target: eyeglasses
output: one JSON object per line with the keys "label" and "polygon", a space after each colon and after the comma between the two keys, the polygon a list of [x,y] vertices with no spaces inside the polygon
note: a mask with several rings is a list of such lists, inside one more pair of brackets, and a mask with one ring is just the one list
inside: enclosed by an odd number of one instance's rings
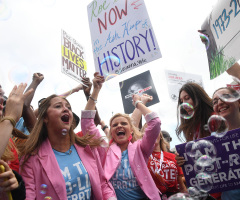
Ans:
{"label": "eyeglasses", "polygon": [[235,92],[237,93],[229,94],[222,94],[218,97],[220,98],[214,98],[212,104],[213,102],[213,106],[217,105],[219,99],[223,102],[234,102],[238,100],[239,98],[239,93]]}

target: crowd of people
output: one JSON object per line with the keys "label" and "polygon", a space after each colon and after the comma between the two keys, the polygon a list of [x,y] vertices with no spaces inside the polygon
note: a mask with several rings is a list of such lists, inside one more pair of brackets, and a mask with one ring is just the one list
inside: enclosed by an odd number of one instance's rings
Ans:
{"label": "crowd of people", "polygon": [[[166,199],[177,193],[189,193],[181,166],[187,161],[176,152],[171,152],[170,148],[171,136],[167,131],[161,130],[161,122],[156,112],[152,111],[145,105],[152,100],[152,96],[145,94],[140,95],[132,94],[132,104],[135,108],[131,116],[123,113],[117,113],[110,119],[109,126],[100,118],[96,105],[98,97],[104,83],[104,77],[95,72],[92,82],[87,78],[83,78],[83,83],[72,90],[59,95],[54,94],[40,100],[38,108],[34,110],[30,105],[39,84],[43,81],[44,77],[41,73],[34,73],[32,82],[27,89],[26,83],[15,86],[6,99],[3,89],[0,85],[0,164],[1,168],[0,179],[0,199],[22,200],[41,199],[77,199],[142,200],[149,199],[153,200]],[[177,109],[184,103],[190,104],[194,109],[194,114],[190,119],[185,119],[178,115],[178,124],[176,128],[176,134],[180,140],[187,142],[210,136],[211,132],[204,127],[211,115],[218,115],[224,117],[229,125],[229,130],[240,129],[240,99],[231,102],[225,101],[220,96],[233,95],[236,91],[231,88],[221,88],[215,91],[211,99],[202,87],[194,83],[187,83],[180,88]],[[81,115],[81,119],[72,111],[71,105],[66,97],[82,89],[88,101]],[[232,200],[239,199],[240,189],[208,194],[204,199]],[[80,120],[81,122],[81,131],[77,133],[73,132]],[[97,125],[99,125],[107,137],[103,137]],[[146,122],[142,127],[141,120],[142,114]]]}

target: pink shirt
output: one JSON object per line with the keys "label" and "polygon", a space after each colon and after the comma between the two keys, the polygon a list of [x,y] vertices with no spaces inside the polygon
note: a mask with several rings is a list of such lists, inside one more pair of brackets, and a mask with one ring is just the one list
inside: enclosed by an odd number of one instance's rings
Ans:
{"label": "pink shirt", "polygon": [[[147,164],[149,157],[153,151],[155,142],[160,132],[160,127],[161,123],[156,113],[151,113],[146,115],[145,118],[148,125],[146,129],[145,133],[142,139],[137,141],[133,143],[130,142],[128,146],[128,152],[129,162],[132,170],[136,178],[139,185],[144,192],[148,197],[149,199],[154,200],[161,200],[160,195],[161,193],[156,186],[148,169]],[[113,143],[108,149],[103,162],[103,167],[105,175],[108,181],[109,181],[114,174],[117,168],[121,161],[121,150],[117,144]],[[102,136],[99,131],[95,126],[94,121],[95,111],[82,111],[82,116],[81,123],[83,134],[89,133],[90,134],[94,134],[98,137]]]}

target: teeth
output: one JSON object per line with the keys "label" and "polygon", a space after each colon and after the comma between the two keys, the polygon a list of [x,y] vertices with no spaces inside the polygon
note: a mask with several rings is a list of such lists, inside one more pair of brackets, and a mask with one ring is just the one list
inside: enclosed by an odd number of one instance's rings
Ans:
{"label": "teeth", "polygon": [[219,110],[221,112],[227,109],[228,108],[223,108]]}

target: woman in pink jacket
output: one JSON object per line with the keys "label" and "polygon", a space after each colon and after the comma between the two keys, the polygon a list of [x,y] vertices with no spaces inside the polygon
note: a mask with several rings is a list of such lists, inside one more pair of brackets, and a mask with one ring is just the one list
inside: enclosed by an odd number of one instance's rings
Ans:
{"label": "woman in pink jacket", "polygon": [[116,199],[114,190],[104,177],[99,155],[96,149],[100,143],[100,139],[93,139],[92,136],[79,137],[74,134],[73,129],[73,114],[69,102],[65,99],[56,95],[51,95],[39,104],[39,111],[38,119],[29,137],[20,150],[23,156],[20,172],[25,182],[26,188],[26,200],[35,200],[52,199],[56,200],[79,199],[95,199],[99,200],[106,199]]}
{"label": "woman in pink jacket", "polygon": [[[160,121],[156,114],[150,111],[140,100],[140,96],[134,94],[133,99],[133,103],[137,109],[139,109],[145,117],[148,126],[142,140],[133,141],[135,136],[136,136],[137,132],[133,125],[129,116],[124,114],[117,114],[112,117],[110,121],[110,133],[112,138],[110,142],[110,145],[105,155],[102,160],[104,170],[107,180],[111,182],[117,195],[118,200],[139,200],[143,199],[160,200],[160,193],[155,184],[147,167],[147,161],[153,150],[154,145],[160,131]],[[81,122],[82,126],[82,130],[84,134],[90,133],[91,134],[95,134],[97,138],[100,134],[94,123],[95,110],[94,112],[95,105],[98,95],[104,81],[104,77],[99,75],[99,74],[95,72],[93,82],[94,87],[93,92],[89,99],[84,111],[82,113],[82,118]]]}

